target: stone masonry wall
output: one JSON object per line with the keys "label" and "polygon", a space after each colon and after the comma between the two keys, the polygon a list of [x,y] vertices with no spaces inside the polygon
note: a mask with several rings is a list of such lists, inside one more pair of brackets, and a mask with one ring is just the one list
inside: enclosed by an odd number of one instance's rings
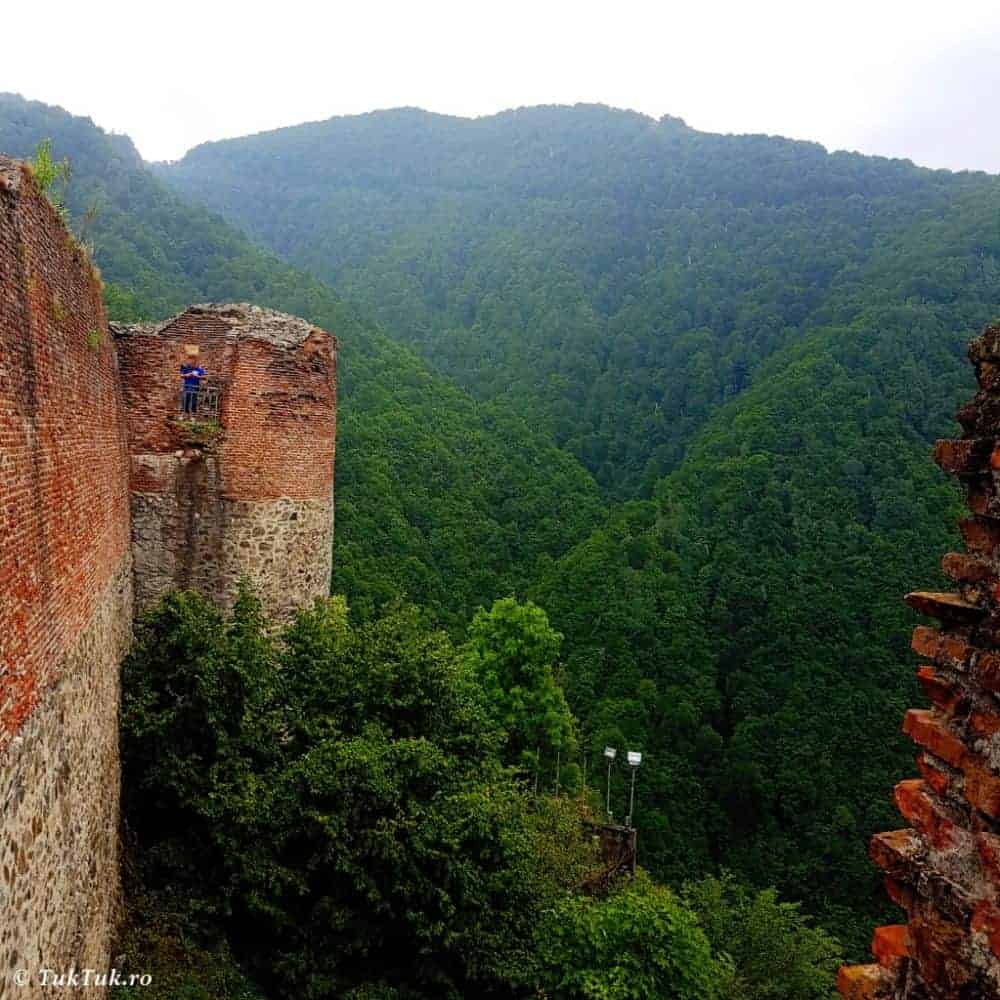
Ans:
{"label": "stone masonry wall", "polygon": [[107,967],[118,891],[117,829],[119,777],[117,722],[118,666],[130,636],[132,595],[127,478],[129,463],[117,363],[102,304],[99,279],[24,166],[0,157],[0,539],[0,997],[35,998],[41,992],[34,986],[18,989],[8,977],[14,969]]}
{"label": "stone masonry wall", "polygon": [[917,675],[932,707],[908,711],[902,728],[917,743],[919,778],[904,780],[895,789],[895,803],[909,827],[873,837],[871,857],[885,873],[888,894],[905,912],[907,922],[876,929],[872,947],[877,963],[841,968],[838,987],[848,1000],[981,1000],[1000,997],[1000,325],[990,327],[969,346],[980,390],[957,415],[964,432],[961,439],[937,442],[935,461],[965,485],[971,515],[960,522],[965,552],[945,554],[941,567],[956,583],[955,593],[913,592],[905,598],[913,609],[939,622],[939,627],[917,626],[911,646],[923,660]]}
{"label": "stone masonry wall", "polygon": [[[196,588],[224,604],[231,604],[241,575],[252,578],[269,614],[281,618],[329,591],[333,536],[333,476],[336,423],[336,340],[299,319],[246,304],[195,306],[164,324],[115,327],[129,416],[132,457],[132,527],[138,607],[146,607],[168,588]],[[217,429],[194,428],[178,418],[179,368],[187,345],[198,345],[201,364],[222,393]]]}

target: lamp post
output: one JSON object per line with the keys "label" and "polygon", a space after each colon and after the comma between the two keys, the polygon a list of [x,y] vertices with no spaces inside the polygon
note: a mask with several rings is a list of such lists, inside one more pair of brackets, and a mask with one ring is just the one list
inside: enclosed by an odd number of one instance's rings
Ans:
{"label": "lamp post", "polygon": [[628,816],[626,820],[626,827],[631,828],[633,815],[634,801],[634,791],[636,774],[642,760],[642,756],[641,752],[627,751],[627,760],[631,770],[631,779],[630,796]]}
{"label": "lamp post", "polygon": [[610,807],[610,789],[611,769],[616,756],[616,749],[605,745],[604,752],[604,756],[607,760],[607,802],[606,807],[609,824],[612,819],[612,813]]}

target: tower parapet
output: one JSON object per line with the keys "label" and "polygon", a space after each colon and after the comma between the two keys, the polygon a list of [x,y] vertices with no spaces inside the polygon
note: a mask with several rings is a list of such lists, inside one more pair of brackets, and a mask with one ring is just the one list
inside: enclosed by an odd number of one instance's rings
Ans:
{"label": "tower parapet", "polygon": [[[252,579],[269,615],[280,618],[328,593],[332,567],[337,343],[335,338],[299,318],[247,304],[197,305],[160,324],[113,325],[121,369],[130,439],[132,532],[137,605],[146,608],[169,588],[195,588],[224,605],[232,603],[241,575]],[[196,388],[184,388],[180,367],[187,362],[206,373]]]}
{"label": "tower parapet", "polygon": [[873,860],[885,873],[889,896],[906,911],[906,923],[876,929],[872,949],[878,963],[841,968],[838,984],[841,994],[850,1000],[978,1000],[1000,997],[1000,576],[1000,325],[993,325],[971,343],[969,352],[980,390],[956,415],[964,431],[962,439],[938,441],[934,460],[964,485],[971,515],[959,522],[966,552],[945,554],[941,568],[957,584],[953,593],[915,592],[905,596],[910,607],[940,624],[915,628],[911,647],[924,660],[916,673],[932,707],[907,711],[902,728],[918,746],[919,777],[903,781],[895,788],[895,803],[909,827],[873,837],[870,850]]}

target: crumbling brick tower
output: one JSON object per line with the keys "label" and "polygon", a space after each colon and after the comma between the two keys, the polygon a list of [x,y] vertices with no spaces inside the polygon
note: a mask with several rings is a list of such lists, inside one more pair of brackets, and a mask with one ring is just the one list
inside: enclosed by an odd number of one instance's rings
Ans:
{"label": "crumbling brick tower", "polygon": [[959,522],[967,552],[944,555],[943,571],[957,583],[957,593],[910,593],[905,599],[915,610],[940,622],[939,627],[917,626],[911,646],[924,660],[917,673],[932,708],[909,710],[903,727],[920,749],[917,762],[921,777],[899,783],[894,800],[910,827],[873,837],[871,857],[885,872],[889,895],[906,911],[907,924],[877,928],[872,948],[878,964],[841,968],[838,986],[842,995],[853,1000],[976,1000],[1000,997],[1000,615],[1000,325],[994,325],[971,343],[970,352],[980,390],[956,415],[964,431],[962,439],[937,442],[935,461],[964,484],[972,515]]}
{"label": "crumbling brick tower", "polygon": [[[114,327],[127,410],[131,456],[131,512],[137,607],[144,608],[169,588],[195,588],[225,605],[233,600],[241,575],[252,579],[268,613],[279,619],[329,593],[334,525],[333,490],[336,413],[336,339],[301,319],[248,304],[194,306],[163,324]],[[198,412],[185,412],[180,367],[193,352],[208,376],[200,385]]]}

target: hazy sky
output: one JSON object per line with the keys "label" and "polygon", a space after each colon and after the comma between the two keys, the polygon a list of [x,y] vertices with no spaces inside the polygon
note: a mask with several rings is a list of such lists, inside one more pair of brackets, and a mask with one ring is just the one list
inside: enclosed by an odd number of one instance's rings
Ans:
{"label": "hazy sky", "polygon": [[718,132],[763,132],[816,140],[827,146],[911,158],[924,165],[1000,170],[1000,136],[995,110],[1000,89],[1000,4],[995,0],[954,0],[930,4],[917,0],[788,0],[615,2],[390,0],[233,2],[58,0],[40,7],[24,3],[5,4],[1,22],[0,87],[89,116],[105,129],[129,133],[146,159],[176,158],[199,142],[344,114],[403,105],[472,117],[527,104],[593,102],[682,117],[693,127]]}

